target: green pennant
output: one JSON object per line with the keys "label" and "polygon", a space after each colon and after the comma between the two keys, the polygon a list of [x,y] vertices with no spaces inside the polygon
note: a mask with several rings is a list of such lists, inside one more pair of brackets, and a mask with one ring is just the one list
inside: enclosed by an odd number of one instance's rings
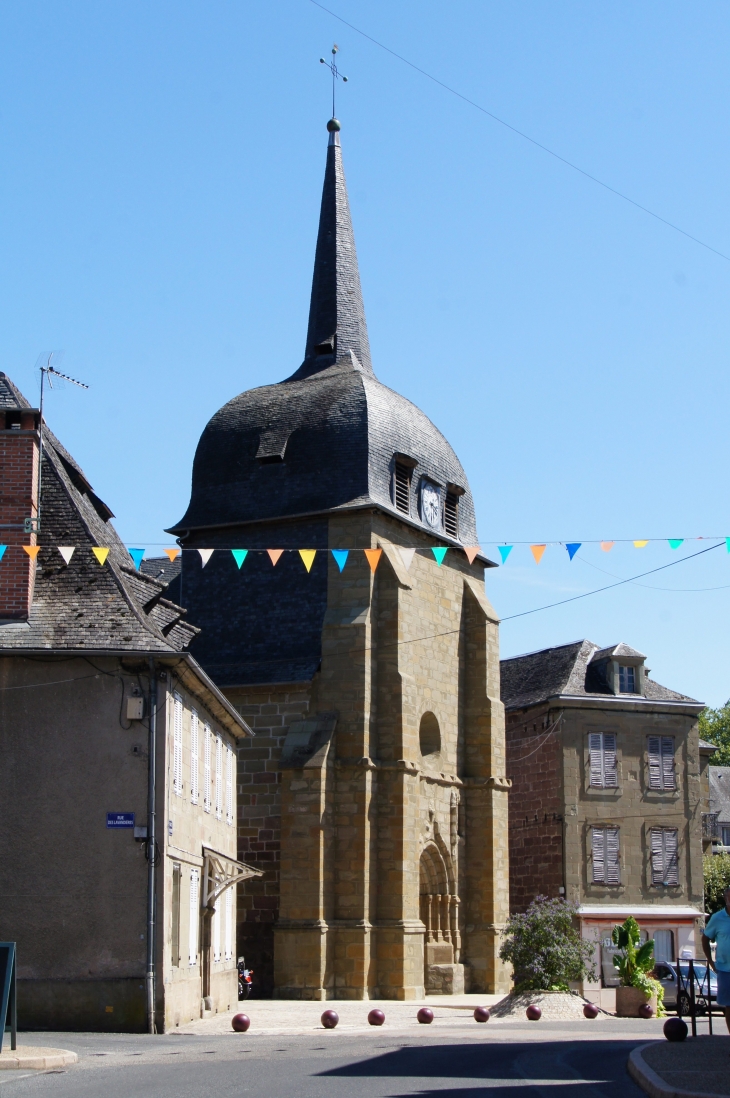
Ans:
{"label": "green pennant", "polygon": [[448,547],[432,547],[432,551],[436,560],[440,567],[448,550]]}
{"label": "green pennant", "polygon": [[670,547],[674,550],[678,549],[681,545],[685,539],[668,539],[668,543]]}
{"label": "green pennant", "polygon": [[237,564],[239,569],[246,558],[249,550],[243,549],[232,549],[231,551]]}

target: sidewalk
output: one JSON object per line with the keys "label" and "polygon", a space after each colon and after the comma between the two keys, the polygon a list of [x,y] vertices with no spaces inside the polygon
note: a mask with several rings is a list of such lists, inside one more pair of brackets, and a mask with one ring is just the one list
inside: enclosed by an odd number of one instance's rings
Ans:
{"label": "sidewalk", "polygon": [[637,1084],[652,1098],[725,1098],[730,1095],[730,1036],[724,1035],[689,1037],[684,1041],[673,1043],[665,1040],[641,1046],[631,1053],[628,1066],[629,1073]]}

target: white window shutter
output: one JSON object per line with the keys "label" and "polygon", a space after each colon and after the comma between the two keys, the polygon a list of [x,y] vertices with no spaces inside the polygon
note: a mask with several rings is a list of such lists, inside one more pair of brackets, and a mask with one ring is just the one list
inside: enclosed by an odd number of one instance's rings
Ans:
{"label": "white window shutter", "polygon": [[230,886],[225,893],[225,915],[226,919],[225,932],[225,950],[224,959],[229,962],[233,956],[233,891],[236,886]]}
{"label": "white window shutter", "polygon": [[619,841],[619,828],[615,827],[609,827],[605,829],[606,831],[606,884],[613,885],[618,885],[620,882]]}
{"label": "white window shutter", "polygon": [[612,733],[603,733],[603,740],[604,787],[614,788],[618,786],[617,761],[617,741],[616,734]]}
{"label": "white window shutter", "polygon": [[193,709],[191,712],[191,734],[190,741],[191,763],[190,798],[192,804],[197,804],[199,795],[199,720],[197,712]]}
{"label": "white window shutter", "polygon": [[192,869],[190,875],[190,899],[189,922],[189,964],[192,966],[196,965],[198,960],[198,934],[199,912],[199,879],[200,877],[198,869]]}
{"label": "white window shutter", "polygon": [[589,733],[589,783],[591,787],[603,787],[604,782],[603,759],[603,738],[601,733]]}
{"label": "white window shutter", "polygon": [[229,826],[233,824],[233,773],[234,755],[231,747],[227,744],[226,751],[226,822]]}
{"label": "white window shutter", "polygon": [[605,829],[596,827],[592,827],[592,857],[593,867],[592,878],[594,883],[605,883],[605,879],[606,873],[605,868],[606,864],[605,851]]}
{"label": "white window shutter", "polygon": [[203,799],[204,811],[211,812],[211,730],[209,724],[206,723],[204,727],[204,782]]}
{"label": "white window shutter", "polygon": [[670,828],[663,829],[664,843],[664,883],[669,886],[678,885],[678,830]]}
{"label": "white window shutter", "polygon": [[220,734],[216,734],[216,741],[215,776],[215,814],[217,819],[221,819],[222,815],[222,738]]}
{"label": "white window shutter", "polygon": [[649,776],[649,788],[654,789],[662,789],[661,751],[661,737],[652,735],[647,737]]}
{"label": "white window shutter", "polygon": [[664,877],[663,836],[662,829],[654,828],[650,830],[651,844],[652,885],[662,885]]}
{"label": "white window shutter", "polygon": [[178,796],[182,795],[182,739],[183,705],[181,696],[176,692],[173,697],[174,702],[173,717],[173,757],[172,776],[173,792]]}
{"label": "white window shutter", "polygon": [[674,762],[675,744],[674,737],[664,735],[661,739],[661,760],[662,788],[666,790],[671,790],[675,789],[675,766]]}
{"label": "white window shutter", "polygon": [[213,959],[215,963],[221,960],[220,908],[220,896],[216,901],[214,913],[212,917]]}

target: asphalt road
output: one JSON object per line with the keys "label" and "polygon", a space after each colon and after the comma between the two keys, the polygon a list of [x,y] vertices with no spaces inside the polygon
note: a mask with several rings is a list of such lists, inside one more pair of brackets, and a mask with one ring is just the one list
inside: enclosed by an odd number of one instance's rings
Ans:
{"label": "asphalt road", "polygon": [[39,1073],[3,1072],[0,1078],[0,1097],[50,1096],[61,1098],[228,1098],[245,1094],[248,1098],[444,1098],[532,1098],[538,1094],[545,1098],[646,1098],[626,1074],[628,1052],[643,1040],[637,1036],[603,1034],[600,1039],[570,1039],[569,1026],[546,1024],[539,1033],[522,1034],[511,1026],[489,1030],[486,1026],[472,1036],[427,1033],[415,1035],[389,1034],[384,1030],[355,1035],[334,1031],[284,1037],[257,1035],[182,1036],[42,1034],[42,1043],[77,1051],[81,1062],[67,1070]]}

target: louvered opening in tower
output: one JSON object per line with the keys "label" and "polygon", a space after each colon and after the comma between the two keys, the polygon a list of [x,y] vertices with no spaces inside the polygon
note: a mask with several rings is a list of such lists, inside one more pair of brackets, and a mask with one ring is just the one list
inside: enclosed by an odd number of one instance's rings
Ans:
{"label": "louvered opening in tower", "polygon": [[394,500],[397,510],[405,514],[410,514],[410,498],[411,488],[412,466],[396,459],[394,469]]}
{"label": "louvered opening in tower", "polygon": [[459,498],[457,494],[447,490],[444,508],[444,527],[447,534],[455,539],[458,538],[458,512]]}

